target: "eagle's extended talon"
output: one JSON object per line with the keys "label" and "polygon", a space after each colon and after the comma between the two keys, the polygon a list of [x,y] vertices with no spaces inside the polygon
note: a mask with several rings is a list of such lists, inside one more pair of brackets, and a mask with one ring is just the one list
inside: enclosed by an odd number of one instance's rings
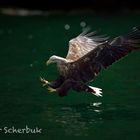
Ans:
{"label": "eagle's extended talon", "polygon": [[48,87],[48,91],[51,92],[55,92],[57,90],[50,87]]}
{"label": "eagle's extended talon", "polygon": [[49,84],[49,82],[43,78],[41,77],[40,76],[40,81],[44,84],[42,85],[43,87]]}

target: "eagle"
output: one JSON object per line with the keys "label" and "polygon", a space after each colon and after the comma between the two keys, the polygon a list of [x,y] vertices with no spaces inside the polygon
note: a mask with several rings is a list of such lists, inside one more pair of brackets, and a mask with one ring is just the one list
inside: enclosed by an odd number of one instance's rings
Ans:
{"label": "eagle", "polygon": [[118,36],[112,39],[106,35],[100,35],[100,30],[95,30],[97,31],[90,32],[90,29],[85,29],[81,34],[74,38],[69,41],[69,49],[65,59],[63,58],[55,55],[51,56],[47,62],[47,66],[48,65],[52,63],[56,63],[59,71],[59,75],[57,79],[51,82],[49,82],[43,78],[41,76],[40,79],[42,83],[42,84],[48,88],[49,92],[54,92],[58,93],[58,95],[62,97],[67,95],[70,89],[74,90],[78,92],[87,92],[99,97],[102,97],[102,89],[97,87],[89,86],[88,83],[94,80],[97,75],[99,74],[102,69],[105,69],[115,62],[126,56],[131,52],[138,49],[137,45],[139,45],[140,43],[140,29],[135,27],[134,27],[127,33],[123,35]]}

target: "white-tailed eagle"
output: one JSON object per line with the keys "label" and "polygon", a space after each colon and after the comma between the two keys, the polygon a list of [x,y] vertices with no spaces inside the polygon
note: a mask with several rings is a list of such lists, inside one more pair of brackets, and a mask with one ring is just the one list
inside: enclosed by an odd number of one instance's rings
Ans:
{"label": "white-tailed eagle", "polygon": [[109,39],[109,37],[102,35],[98,35],[99,31],[100,30],[98,30],[94,32],[89,32],[89,30],[85,30],[85,31],[75,38],[69,41],[69,49],[66,58],[63,58],[55,55],[51,56],[47,62],[47,64],[54,63],[56,63],[58,67],[60,74],[58,78],[54,81],[53,82],[49,82],[43,78],[41,78],[41,82],[42,81],[44,86],[47,86],[49,91],[52,92],[57,91],[60,97],[61,96],[66,96],[69,90],[71,89],[75,90],[79,92],[83,91],[91,93],[97,96],[102,96],[101,91],[102,89],[90,86],[87,85],[87,82],[92,81],[99,73],[102,69],[105,69],[113,63],[125,56],[134,50],[138,49],[137,44],[140,44],[140,29],[136,28],[133,28],[128,34],[122,35],[119,36],[113,39]]}

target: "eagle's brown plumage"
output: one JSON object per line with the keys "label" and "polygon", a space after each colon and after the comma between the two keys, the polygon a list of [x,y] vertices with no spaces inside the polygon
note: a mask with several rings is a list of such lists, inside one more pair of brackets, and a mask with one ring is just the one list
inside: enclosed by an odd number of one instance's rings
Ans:
{"label": "eagle's brown plumage", "polygon": [[49,60],[49,62],[56,62],[60,70],[60,77],[54,82],[47,84],[51,87],[57,90],[60,96],[66,96],[69,89],[73,89],[77,91],[85,91],[90,92],[96,95],[97,96],[101,96],[101,90],[90,86],[86,86],[86,82],[93,80],[96,75],[103,69],[106,69],[108,66],[117,61],[128,54],[134,50],[139,49],[135,46],[140,43],[140,29],[136,28],[133,28],[131,32],[127,34],[122,36],[122,35],[113,39],[109,39],[108,37],[104,36],[97,36],[98,31],[97,31],[90,33],[87,31],[84,32],[77,37],[73,39],[69,42],[69,50],[67,55],[65,59],[56,56],[52,56]]}

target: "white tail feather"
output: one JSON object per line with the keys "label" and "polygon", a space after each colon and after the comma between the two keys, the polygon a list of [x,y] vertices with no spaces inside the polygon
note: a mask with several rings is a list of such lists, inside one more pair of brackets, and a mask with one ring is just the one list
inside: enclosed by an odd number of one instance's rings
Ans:
{"label": "white tail feather", "polygon": [[[102,91],[101,91],[102,89],[100,88],[89,86],[92,89],[94,90],[93,92],[90,93],[94,94],[95,96],[102,97]],[[94,92],[94,91],[96,91]]]}

